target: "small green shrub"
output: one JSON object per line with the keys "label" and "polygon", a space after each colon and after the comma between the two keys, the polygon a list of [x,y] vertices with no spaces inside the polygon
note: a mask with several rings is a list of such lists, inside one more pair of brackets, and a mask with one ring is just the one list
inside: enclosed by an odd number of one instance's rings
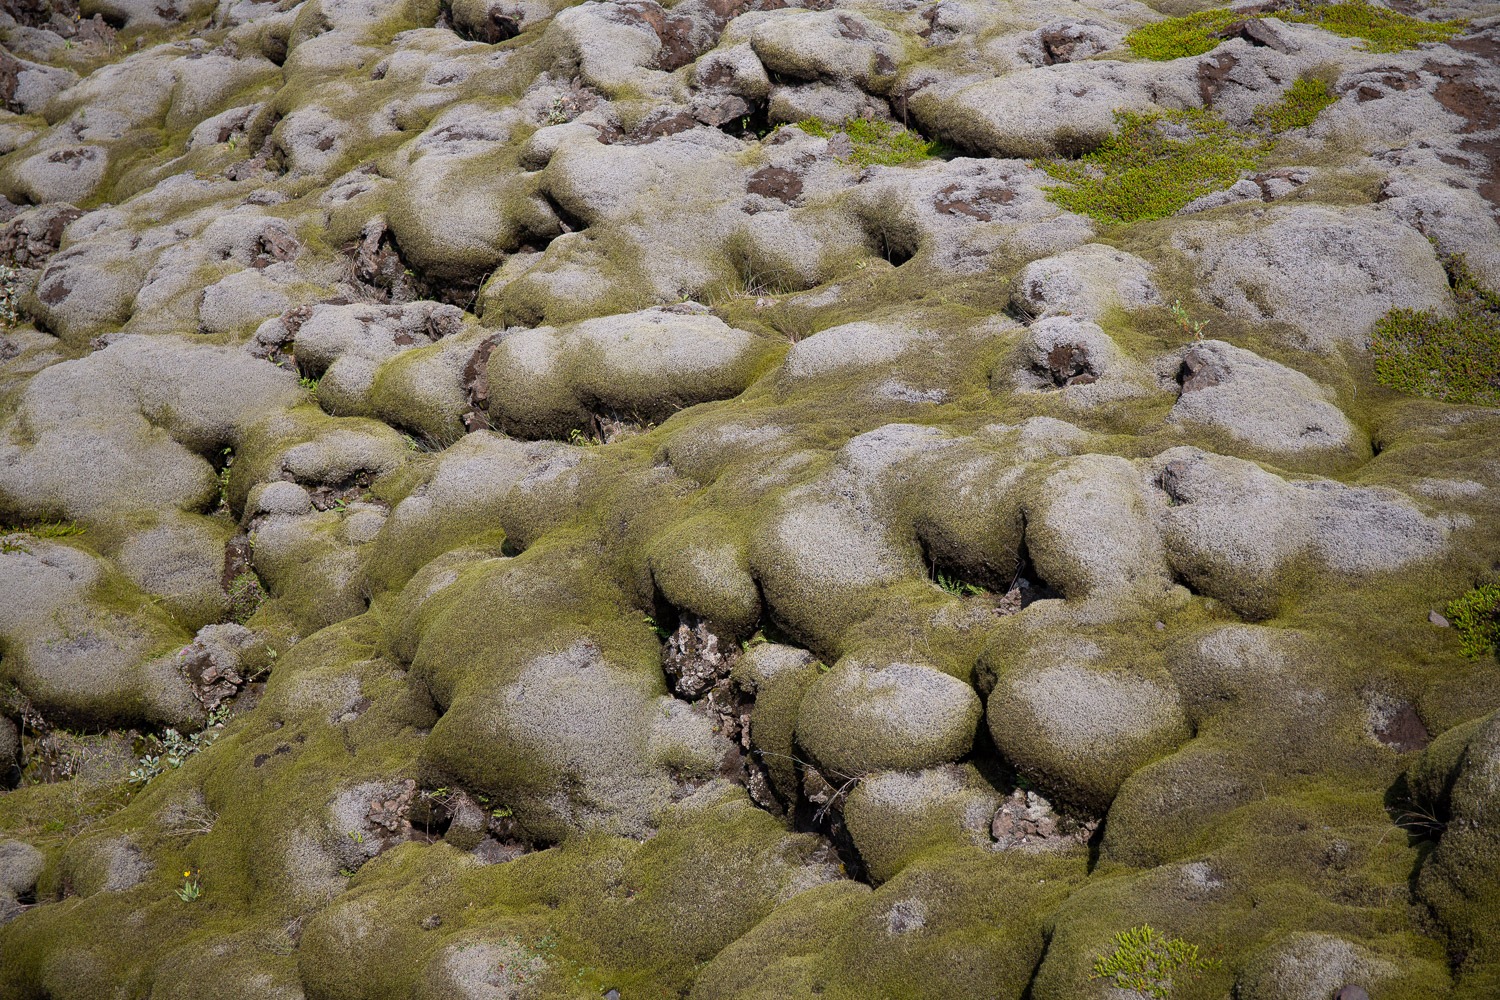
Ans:
{"label": "small green shrub", "polygon": [[1376,52],[1394,52],[1412,48],[1421,43],[1444,41],[1466,28],[1465,21],[1429,22],[1375,6],[1364,0],[1348,0],[1344,2],[1308,5],[1303,11],[1273,11],[1246,13],[1223,9],[1209,10],[1157,22],[1134,29],[1126,36],[1125,44],[1132,53],[1142,58],[1161,61],[1199,55],[1210,51],[1224,40],[1223,35],[1231,25],[1254,19],[1276,17],[1284,21],[1311,24],[1341,36],[1364,39],[1364,50]]}
{"label": "small green shrub", "polygon": [[1470,591],[1447,605],[1445,612],[1452,626],[1458,633],[1463,654],[1470,658],[1477,658],[1496,651],[1500,644],[1500,584],[1487,584]]}
{"label": "small green shrub", "polygon": [[914,131],[892,123],[862,119],[854,119],[843,124],[831,125],[818,119],[810,119],[796,123],[799,129],[811,136],[828,138],[837,133],[846,134],[855,147],[852,155],[842,162],[861,167],[877,165],[896,166],[918,162],[936,156],[940,150],[940,144],[926,139]]}
{"label": "small green shrub", "polygon": [[1167,217],[1195,199],[1232,184],[1243,170],[1253,167],[1265,144],[1260,138],[1234,128],[1213,112],[1197,110],[1170,110],[1146,113],[1116,111],[1118,131],[1092,152],[1076,160],[1050,160],[1037,165],[1052,177],[1071,187],[1047,187],[1050,199],[1062,207],[1111,224]]}
{"label": "small green shrub", "polygon": [[1198,946],[1176,938],[1168,938],[1158,933],[1147,924],[1114,935],[1112,943],[1116,948],[1112,954],[1096,958],[1090,979],[1108,979],[1113,986],[1153,1000],[1166,1000],[1171,996],[1174,974],[1205,971],[1219,967],[1219,960],[1200,958]]}
{"label": "small green shrub", "polygon": [[1254,120],[1257,125],[1274,133],[1281,133],[1291,129],[1309,126],[1323,110],[1337,100],[1330,91],[1326,82],[1310,78],[1299,78],[1280,100],[1257,108],[1254,114]]}
{"label": "small green shrub", "polygon": [[1500,406],[1500,297],[1479,285],[1460,254],[1446,260],[1456,308],[1454,316],[1442,316],[1426,310],[1393,309],[1374,326],[1371,343],[1377,381],[1391,389],[1451,402]]}

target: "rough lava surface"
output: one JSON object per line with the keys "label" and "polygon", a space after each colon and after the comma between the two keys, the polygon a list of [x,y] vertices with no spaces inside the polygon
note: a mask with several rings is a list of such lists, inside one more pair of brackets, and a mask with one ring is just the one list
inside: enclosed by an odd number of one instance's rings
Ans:
{"label": "rough lava surface", "polygon": [[[0,996],[22,1000],[429,1000],[878,998],[948,1000],[1483,1000],[1500,996],[1500,661],[1465,657],[1441,609],[1500,573],[1500,409],[1401,394],[1376,380],[1371,332],[1394,309],[1454,315],[1453,260],[1500,293],[1500,6],[1480,0],[1352,4],[1352,13],[1454,25],[1437,39],[1385,46],[1342,31],[1309,0],[1247,4],[1211,23],[1203,52],[1149,60],[1126,40],[1138,29],[1221,7],[1185,0],[6,0],[0,10],[0,539]],[[1255,164],[1160,212],[1108,218],[1059,192],[1103,177],[1098,154],[1143,115],[1172,137],[1206,121],[1257,140]],[[1104,967],[1122,932],[1145,926],[1198,948],[1198,960],[1134,988]],[[1325,99],[1300,118],[1292,102],[1312,84]]]}

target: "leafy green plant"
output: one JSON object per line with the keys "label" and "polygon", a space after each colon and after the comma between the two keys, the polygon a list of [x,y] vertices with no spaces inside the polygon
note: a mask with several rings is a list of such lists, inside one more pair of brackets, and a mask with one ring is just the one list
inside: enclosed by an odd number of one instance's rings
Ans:
{"label": "leafy green plant", "polygon": [[1169,938],[1160,934],[1147,924],[1117,933],[1113,939],[1114,951],[1110,954],[1096,958],[1090,979],[1107,979],[1112,986],[1155,1000],[1167,1000],[1172,994],[1174,975],[1206,971],[1220,966],[1219,960],[1200,957],[1198,946],[1177,938]]}
{"label": "leafy green plant", "polygon": [[313,401],[317,401],[318,388],[320,380],[306,377],[301,377],[298,381],[299,386],[306,391]]}
{"label": "leafy green plant", "polygon": [[183,875],[184,879],[183,885],[176,890],[177,895],[183,902],[192,902],[199,898],[202,894],[201,880],[193,875],[192,871],[185,871]]}
{"label": "leafy green plant", "polygon": [[941,150],[940,144],[924,138],[913,130],[889,122],[858,119],[835,125],[815,118],[797,122],[797,127],[810,136],[829,138],[838,133],[846,135],[853,144],[853,153],[840,161],[860,168],[878,165],[896,166],[919,162],[937,155]]}
{"label": "leafy green plant", "polygon": [[216,741],[230,710],[228,705],[222,705],[209,714],[206,727],[201,732],[184,735],[174,728],[165,729],[160,736],[148,736],[145,741],[149,750],[138,759],[137,766],[130,771],[129,776],[132,782],[144,784],[168,770],[179,768],[190,757],[206,749]]}
{"label": "leafy green plant", "polygon": [[1500,644],[1500,584],[1486,584],[1469,592],[1449,603],[1445,609],[1446,616],[1458,634],[1463,654],[1470,658],[1477,658],[1496,651]]}
{"label": "leafy green plant", "polygon": [[642,617],[644,622],[651,629],[660,641],[665,641],[669,638],[671,633],[664,627],[656,621],[654,617],[647,615]]}
{"label": "leafy green plant", "polygon": [[1377,322],[1370,337],[1376,378],[1381,384],[1400,391],[1456,403],[1500,406],[1500,296],[1483,288],[1473,276],[1460,254],[1446,259],[1456,312],[1447,317],[1428,310],[1393,309]]}
{"label": "leafy green plant", "polygon": [[1207,321],[1195,321],[1191,319],[1187,309],[1183,305],[1180,299],[1176,299],[1169,308],[1171,314],[1175,322],[1183,333],[1192,337],[1196,341],[1202,341],[1202,333],[1207,325]]}
{"label": "leafy green plant", "polygon": [[1344,2],[1308,5],[1303,11],[1267,11],[1254,13],[1224,9],[1207,10],[1157,22],[1134,29],[1126,36],[1125,44],[1132,53],[1142,58],[1161,61],[1199,55],[1208,52],[1220,44],[1231,25],[1268,17],[1276,17],[1284,21],[1314,25],[1341,36],[1364,39],[1364,50],[1376,52],[1397,52],[1427,42],[1444,41],[1465,29],[1465,21],[1429,22],[1369,4],[1366,0],[1348,0]]}
{"label": "leafy green plant", "polygon": [[1092,152],[1076,160],[1055,159],[1037,164],[1050,176],[1069,185],[1046,187],[1050,199],[1067,209],[1111,224],[1167,217],[1196,198],[1231,185],[1242,171],[1252,167],[1265,147],[1263,139],[1237,129],[1212,112],[1192,109],[1149,112],[1116,111],[1118,131]]}
{"label": "leafy green plant", "polygon": [[1257,108],[1253,116],[1256,124],[1275,134],[1310,125],[1321,111],[1336,101],[1325,81],[1304,77],[1298,79],[1279,100]]}
{"label": "leafy green plant", "polygon": [[980,587],[962,580],[955,576],[951,576],[940,570],[934,570],[934,580],[941,589],[949,593],[959,597],[985,594],[984,589]]}

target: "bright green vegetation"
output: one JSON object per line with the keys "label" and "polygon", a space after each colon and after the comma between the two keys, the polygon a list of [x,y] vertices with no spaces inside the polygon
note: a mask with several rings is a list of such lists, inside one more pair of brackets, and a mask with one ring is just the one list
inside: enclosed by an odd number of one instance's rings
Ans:
{"label": "bright green vegetation", "polygon": [[1049,176],[1072,185],[1068,188],[1048,187],[1050,198],[1063,207],[1107,223],[1127,223],[1170,216],[1192,200],[1232,184],[1241,172],[1254,166],[1263,146],[1259,138],[1237,130],[1211,111],[1170,110],[1146,113],[1118,111],[1115,116],[1120,129],[1094,151],[1076,160],[1054,160],[1038,164]]}
{"label": "bright green vegetation", "polygon": [[1114,953],[1096,959],[1091,978],[1110,980],[1113,986],[1156,1000],[1166,1000],[1171,996],[1174,974],[1211,970],[1219,965],[1218,960],[1201,958],[1198,946],[1177,938],[1166,938],[1148,925],[1142,925],[1115,935],[1112,942],[1115,946]]}
{"label": "bright green vegetation", "polygon": [[1199,55],[1211,50],[1223,41],[1222,33],[1234,23],[1273,16],[1285,21],[1315,25],[1340,36],[1364,39],[1366,51],[1394,52],[1412,48],[1421,43],[1444,41],[1463,29],[1464,21],[1428,22],[1372,5],[1364,0],[1350,0],[1346,2],[1316,5],[1301,13],[1269,11],[1252,15],[1224,9],[1204,11],[1143,26],[1130,32],[1124,41],[1132,53],[1146,59],[1161,61]]}
{"label": "bright green vegetation", "polygon": [[299,386],[305,390],[314,401],[316,402],[319,383],[319,380],[302,376],[299,380]]}
{"label": "bright green vegetation", "polygon": [[193,877],[191,871],[185,871],[183,885],[176,890],[177,897],[185,902],[192,902],[199,898],[202,893],[201,883],[198,878]]}
{"label": "bright green vegetation", "polygon": [[1133,30],[1126,36],[1125,43],[1133,54],[1154,61],[1164,61],[1203,54],[1215,48],[1223,39],[1216,36],[1232,23],[1245,18],[1232,10],[1207,10],[1142,26]]}
{"label": "bright green vegetation", "polygon": [[919,133],[892,123],[862,119],[856,119],[837,125],[831,125],[818,119],[810,119],[798,123],[798,128],[810,135],[826,139],[839,132],[848,136],[854,146],[853,154],[844,162],[861,167],[878,165],[895,166],[919,162],[937,155],[940,149],[940,144],[923,138]]}
{"label": "bright green vegetation", "polygon": [[1330,91],[1326,82],[1310,78],[1299,78],[1279,101],[1258,108],[1253,118],[1256,124],[1277,134],[1295,128],[1308,127],[1323,109],[1334,103],[1336,99]]}
{"label": "bright green vegetation", "polygon": [[951,576],[938,569],[935,573],[935,581],[942,590],[959,597],[980,595],[985,593],[984,589],[971,583],[962,580],[955,576]]}
{"label": "bright green vegetation", "polygon": [[1377,381],[1393,389],[1452,402],[1500,406],[1500,296],[1479,286],[1460,255],[1446,261],[1456,308],[1454,316],[1441,316],[1426,310],[1395,309],[1386,314],[1374,327],[1371,344]]}
{"label": "bright green vegetation", "polygon": [[1458,633],[1464,655],[1471,658],[1477,658],[1495,651],[1500,645],[1500,584],[1487,584],[1470,591],[1447,605],[1445,612],[1451,624]]}
{"label": "bright green vegetation", "polygon": [[1304,13],[1275,14],[1285,21],[1312,24],[1343,37],[1360,38],[1365,41],[1364,49],[1375,52],[1395,52],[1413,48],[1422,43],[1445,41],[1466,28],[1466,21],[1429,22],[1375,6],[1362,0],[1349,1],[1317,6]]}

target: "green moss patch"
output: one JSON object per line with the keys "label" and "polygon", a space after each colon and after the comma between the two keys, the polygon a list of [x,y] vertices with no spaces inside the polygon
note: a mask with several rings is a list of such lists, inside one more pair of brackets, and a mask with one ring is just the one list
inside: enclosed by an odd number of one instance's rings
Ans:
{"label": "green moss patch", "polygon": [[1477,658],[1495,651],[1500,644],[1500,584],[1488,584],[1470,591],[1447,605],[1446,614],[1459,636],[1463,654],[1471,658]]}
{"label": "green moss patch", "polygon": [[1168,217],[1193,200],[1232,184],[1241,172],[1254,166],[1264,146],[1261,138],[1237,129],[1212,112],[1197,110],[1170,110],[1146,113],[1116,111],[1118,131],[1094,151],[1076,160],[1053,160],[1037,164],[1050,176],[1072,186],[1047,188],[1050,199],[1066,209],[1112,224]]}
{"label": "green moss patch", "polygon": [[1304,12],[1274,15],[1286,21],[1312,24],[1343,37],[1359,38],[1365,41],[1364,50],[1376,52],[1395,52],[1413,48],[1422,43],[1446,41],[1467,27],[1466,21],[1429,22],[1375,6],[1363,0],[1350,1],[1315,6]]}
{"label": "green moss patch", "polygon": [[1142,26],[1126,35],[1125,44],[1133,54],[1149,60],[1162,61],[1199,55],[1208,52],[1222,43],[1232,25],[1266,17],[1275,17],[1288,22],[1311,24],[1343,37],[1359,38],[1365,41],[1364,50],[1376,52],[1394,52],[1412,48],[1426,42],[1440,42],[1452,37],[1466,27],[1465,21],[1429,22],[1375,6],[1363,0],[1313,5],[1302,11],[1274,11],[1247,13],[1224,9],[1203,11]]}
{"label": "green moss patch", "polygon": [[1257,108],[1253,117],[1256,124],[1274,133],[1278,133],[1311,125],[1321,111],[1336,101],[1336,97],[1330,91],[1326,82],[1310,78],[1301,78],[1277,101]]}
{"label": "green moss patch", "polygon": [[937,142],[925,139],[918,133],[893,123],[863,119],[854,119],[838,125],[831,125],[818,119],[811,119],[796,123],[799,128],[809,135],[821,138],[828,138],[839,132],[849,137],[855,150],[844,162],[861,167],[876,166],[897,166],[920,162],[938,155],[941,148]]}
{"label": "green moss patch", "polygon": [[1371,344],[1377,380],[1383,385],[1404,392],[1452,402],[1500,406],[1500,296],[1479,286],[1460,255],[1446,260],[1457,310],[1453,316],[1442,316],[1427,310],[1395,309],[1386,314],[1374,327]]}
{"label": "green moss patch", "polygon": [[1203,54],[1213,49],[1223,41],[1221,34],[1230,24],[1246,19],[1245,15],[1229,10],[1208,10],[1145,25],[1130,32],[1125,39],[1126,46],[1137,56],[1154,61],[1164,61]]}

